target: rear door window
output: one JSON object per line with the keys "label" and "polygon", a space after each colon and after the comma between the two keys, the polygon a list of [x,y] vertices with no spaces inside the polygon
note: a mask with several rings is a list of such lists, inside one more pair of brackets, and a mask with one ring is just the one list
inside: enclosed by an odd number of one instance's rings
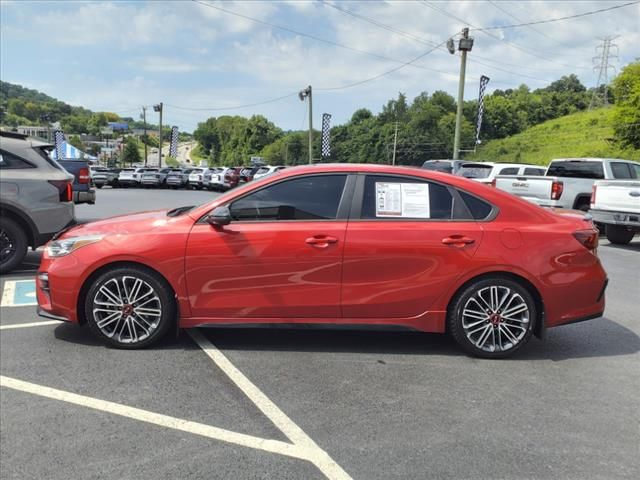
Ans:
{"label": "rear door window", "polygon": [[361,219],[382,219],[449,220],[453,219],[453,198],[448,188],[440,184],[410,177],[403,177],[372,175],[367,175],[365,181],[361,212]]}
{"label": "rear door window", "polygon": [[551,163],[545,176],[553,176],[575,178],[604,179],[603,163],[599,161],[557,161]]}
{"label": "rear door window", "polygon": [[632,171],[629,164],[621,162],[611,162],[611,167],[613,178],[618,179],[629,179],[634,178]]}

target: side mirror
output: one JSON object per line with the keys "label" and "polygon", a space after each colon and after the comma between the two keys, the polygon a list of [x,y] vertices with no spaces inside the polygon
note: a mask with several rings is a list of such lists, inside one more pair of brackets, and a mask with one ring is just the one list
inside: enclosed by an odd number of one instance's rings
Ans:
{"label": "side mirror", "polygon": [[216,208],[206,217],[206,221],[212,226],[217,227],[228,225],[232,221],[230,209],[226,206],[221,206]]}

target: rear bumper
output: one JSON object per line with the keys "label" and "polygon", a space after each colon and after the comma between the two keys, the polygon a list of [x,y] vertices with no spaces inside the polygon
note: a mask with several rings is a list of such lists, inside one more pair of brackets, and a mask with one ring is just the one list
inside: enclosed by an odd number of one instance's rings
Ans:
{"label": "rear bumper", "polygon": [[637,228],[640,229],[640,213],[617,212],[600,210],[590,210],[589,212],[592,216],[594,221],[599,223],[606,224],[618,225]]}
{"label": "rear bumper", "polygon": [[88,191],[73,191],[73,197],[74,203],[78,204],[85,203],[94,204],[96,196],[95,190],[90,190]]}
{"label": "rear bumper", "polygon": [[37,308],[37,312],[38,316],[52,320],[55,320],[65,322],[69,322],[71,321],[67,318],[63,316],[56,315],[45,310],[42,307],[38,306]]}

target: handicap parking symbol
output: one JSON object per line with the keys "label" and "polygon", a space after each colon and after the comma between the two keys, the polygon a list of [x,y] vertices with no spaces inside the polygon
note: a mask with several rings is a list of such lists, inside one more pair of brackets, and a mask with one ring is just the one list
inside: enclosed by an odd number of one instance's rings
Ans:
{"label": "handicap parking symbol", "polygon": [[37,305],[35,280],[30,279],[28,280],[8,280],[4,282],[4,286],[0,303],[0,307],[16,307]]}

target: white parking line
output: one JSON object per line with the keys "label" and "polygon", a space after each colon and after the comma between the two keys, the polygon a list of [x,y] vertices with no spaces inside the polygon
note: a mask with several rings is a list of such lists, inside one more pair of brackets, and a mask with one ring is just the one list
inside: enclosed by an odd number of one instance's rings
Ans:
{"label": "white parking line", "polygon": [[209,357],[229,378],[263,413],[288,438],[297,446],[309,452],[308,460],[312,463],[329,479],[344,480],[352,478],[323,450],[274,403],[240,371],[207,339],[198,331],[194,329],[188,331],[192,338]]}
{"label": "white parking line", "polygon": [[314,452],[308,452],[303,447],[276,440],[271,440],[235,432],[204,424],[157,413],[108,401],[98,399],[15,379],[10,377],[0,376],[0,386],[27,393],[73,404],[155,425],[185,432],[241,446],[309,461]]}
{"label": "white parking line", "polygon": [[49,321],[44,321],[25,323],[10,324],[4,325],[0,325],[0,330],[11,329],[25,328],[52,325],[63,323],[63,322],[55,320],[51,320]]}

